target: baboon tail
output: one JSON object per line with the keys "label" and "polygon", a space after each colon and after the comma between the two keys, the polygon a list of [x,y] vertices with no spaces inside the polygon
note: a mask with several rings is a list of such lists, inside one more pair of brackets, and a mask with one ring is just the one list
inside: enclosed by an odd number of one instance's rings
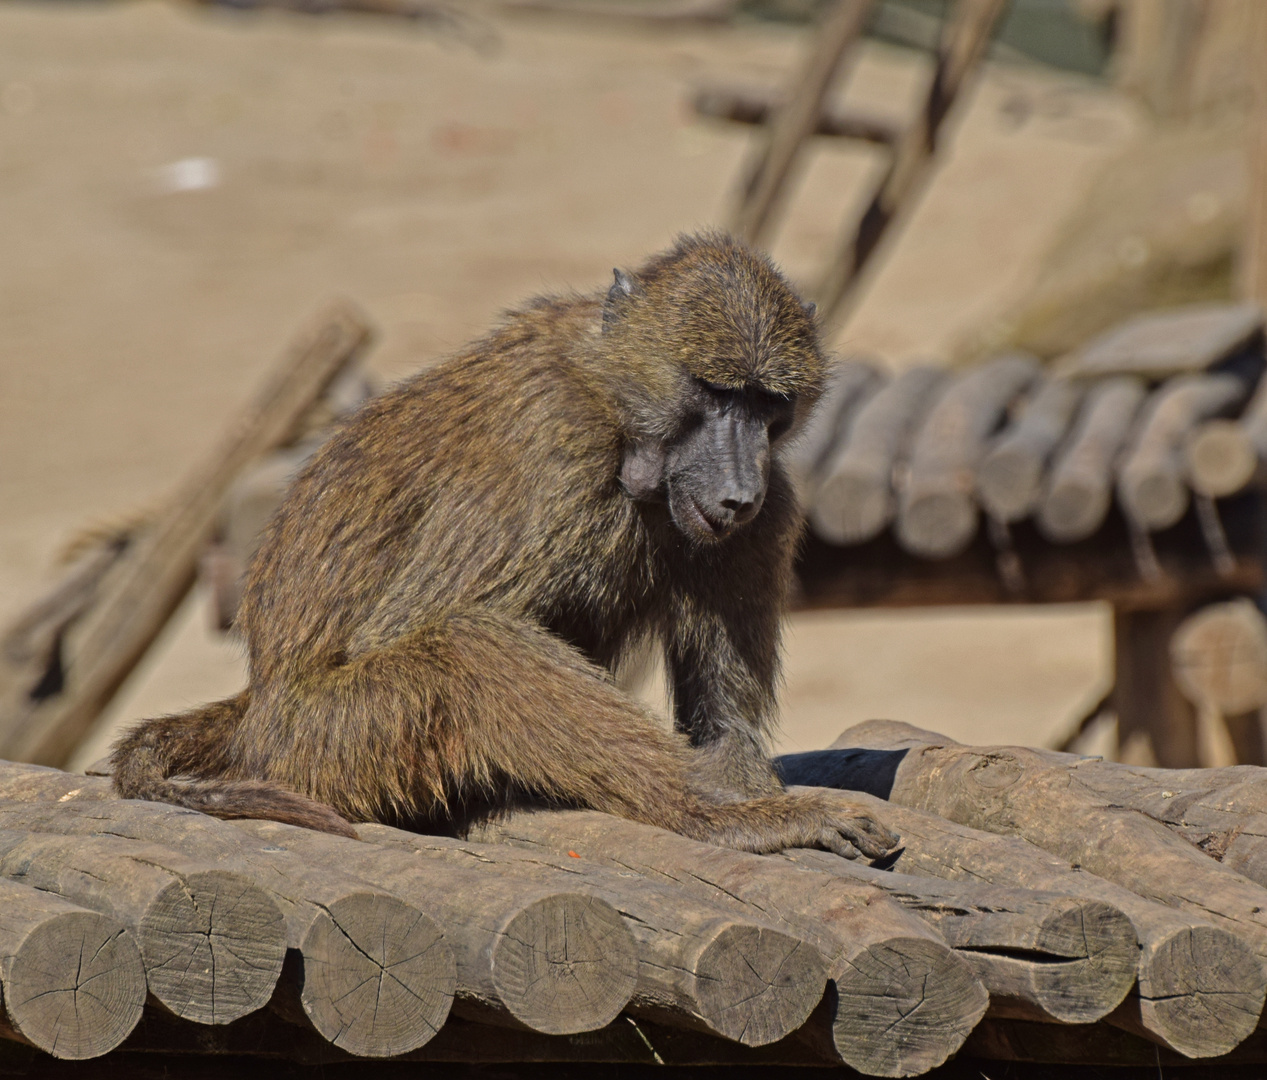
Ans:
{"label": "baboon tail", "polygon": [[111,756],[114,789],[121,797],[167,802],[223,818],[252,818],[272,820],[355,838],[357,834],[348,821],[326,805],[268,781],[215,779],[225,768],[230,737],[243,716],[250,700],[248,689],[233,697],[178,715],[145,720],[134,727],[115,743]]}

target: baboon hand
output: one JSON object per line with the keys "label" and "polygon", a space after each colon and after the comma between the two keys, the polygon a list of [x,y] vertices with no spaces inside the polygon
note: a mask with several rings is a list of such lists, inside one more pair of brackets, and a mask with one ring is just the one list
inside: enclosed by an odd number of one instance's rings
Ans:
{"label": "baboon hand", "polygon": [[819,847],[851,860],[861,855],[873,859],[886,855],[898,845],[900,838],[877,819],[869,807],[834,797],[822,807],[824,822],[814,839],[812,846]]}

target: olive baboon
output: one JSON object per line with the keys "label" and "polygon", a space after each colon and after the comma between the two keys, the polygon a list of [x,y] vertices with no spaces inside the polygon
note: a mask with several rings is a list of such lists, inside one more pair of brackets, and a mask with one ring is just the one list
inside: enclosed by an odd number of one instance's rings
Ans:
{"label": "olive baboon", "polygon": [[[465,351],[367,403],[303,468],[265,533],[248,574],[239,620],[248,645],[250,686],[236,697],[181,716],[143,721],[113,751],[118,793],[173,802],[225,817],[266,817],[349,833],[348,821],[449,822],[522,798],[600,809],[720,844],[761,852],[802,845],[879,855],[896,841],[862,809],[845,814],[817,798],[784,793],[767,760],[765,740],[775,710],[779,624],[802,522],[772,448],[811,408],[826,374],[812,315],[765,258],[721,235],[689,236],[631,276],[618,271],[607,295],[536,299]],[[677,733],[617,688],[610,675],[624,650],[650,637],[661,643],[672,684]]]}

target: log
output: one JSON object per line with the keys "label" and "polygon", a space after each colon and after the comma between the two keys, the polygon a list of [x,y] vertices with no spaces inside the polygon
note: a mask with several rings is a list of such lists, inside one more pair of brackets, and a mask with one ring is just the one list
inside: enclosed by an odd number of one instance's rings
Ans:
{"label": "log", "polygon": [[966,966],[924,922],[902,911],[869,886],[782,864],[770,858],[707,845],[620,818],[589,811],[522,812],[478,828],[473,837],[517,846],[532,853],[556,852],[617,871],[632,872],[750,914],[755,911],[778,921],[818,948],[827,959],[836,994],[804,1034],[834,1058],[867,1075],[914,1076],[933,1068],[955,1052],[986,1010],[988,995]]}
{"label": "log", "polygon": [[1263,331],[1263,310],[1253,303],[1188,305],[1170,310],[1146,313],[1125,321],[1095,338],[1061,367],[1065,373],[1078,376],[1132,375],[1150,379],[1163,379],[1178,375],[1202,372],[1248,345]]}
{"label": "log", "polygon": [[1231,374],[1212,375],[1181,375],[1170,381],[1149,400],[1141,416],[1139,425],[1117,469],[1117,493],[1124,512],[1139,527],[1153,533],[1172,526],[1184,515],[1190,502],[1187,474],[1182,452],[1184,444],[1197,423],[1232,407],[1242,399],[1246,391],[1245,381]]}
{"label": "log", "polygon": [[896,533],[899,542],[906,551],[927,558],[948,558],[965,550],[976,531],[978,514],[974,496],[974,474],[987,442],[1013,398],[1031,382],[1041,368],[1037,359],[1027,354],[1007,354],[955,378],[929,411],[914,441],[906,483],[900,491]]}
{"label": "log", "polygon": [[793,863],[870,883],[929,923],[968,963],[990,994],[990,1016],[1060,1023],[1094,1023],[1119,1006],[1136,982],[1139,947],[1134,927],[1126,915],[1105,902],[1048,892],[964,883],[947,883],[840,860],[825,852],[800,850],[784,854]]}
{"label": "log", "polygon": [[[299,955],[297,1001],[300,1013],[325,1038],[349,1053],[372,1057],[392,1056],[418,1049],[437,1034],[449,1013],[457,984],[453,952],[436,922],[411,902],[337,870],[313,868],[309,862],[253,838],[228,823],[170,805],[113,799],[107,783],[48,770],[43,787],[44,801],[0,801],[0,829],[22,829],[79,838],[103,834],[138,846],[166,845],[217,869],[258,883],[284,917],[285,944]],[[33,775],[25,794],[36,795],[38,775]]]}
{"label": "log", "polygon": [[1090,388],[1066,445],[1056,454],[1036,517],[1037,526],[1044,537],[1055,543],[1070,543],[1090,537],[1103,523],[1111,505],[1113,464],[1131,429],[1132,424],[1146,393],[1144,382],[1134,377],[1124,376],[1105,380]]}
{"label": "log", "polygon": [[[874,721],[846,730],[833,746],[883,752],[879,756],[856,754],[849,768],[858,783],[848,785],[878,793],[877,787],[888,787],[890,800],[941,815],[970,827],[1019,837],[1153,901],[1201,915],[1244,939],[1259,957],[1267,957],[1267,889],[1214,861],[1161,823],[1123,804],[1116,790],[1106,795],[1101,786],[1104,772],[1094,761],[1019,747],[970,747],[902,723]],[[870,768],[884,768],[884,778],[864,779]]]}
{"label": "log", "polygon": [[892,521],[896,508],[893,486],[894,468],[907,449],[912,431],[946,376],[939,368],[921,365],[908,369],[883,386],[861,406],[844,437],[823,464],[821,481],[814,493],[809,518],[812,529],[826,541],[836,544],[859,544],[880,534]]}
{"label": "log", "polygon": [[782,454],[782,461],[803,505],[809,505],[821,474],[822,465],[835,446],[846,434],[853,418],[882,383],[882,377],[875,367],[865,361],[853,360],[837,364],[822,396],[801,433]]}
{"label": "log", "polygon": [[[822,997],[827,977],[825,964],[817,949],[751,910],[738,919],[733,910],[679,890],[601,868],[572,854],[527,853],[502,845],[485,845],[421,835],[378,825],[361,826],[362,837],[376,845],[376,862],[412,875],[428,868],[443,874],[452,865],[488,875],[491,866],[504,879],[574,890],[580,884],[620,912],[639,946],[638,982],[627,1011],[663,1024],[696,1028],[753,1047],[775,1042],[801,1026]],[[266,833],[281,844],[292,834],[269,825]],[[322,856],[314,845],[313,858]]]}
{"label": "log", "polygon": [[456,1013],[478,1020],[516,1023],[545,1034],[571,1034],[596,1030],[611,1022],[629,1002],[638,981],[637,947],[627,926],[610,904],[591,892],[496,874],[487,863],[460,859],[426,864],[370,844],[270,822],[241,821],[235,824],[253,835],[309,861],[354,873],[392,892],[406,896],[442,924],[453,949],[458,975]]}
{"label": "log", "polygon": [[803,67],[798,73],[785,105],[779,109],[763,133],[760,147],[747,171],[740,201],[731,216],[730,230],[751,245],[759,246],[805,142],[817,127],[827,93],[844,72],[850,48],[862,33],[874,0],[836,0],[817,29]]}
{"label": "log", "polygon": [[[894,870],[910,875],[1015,888],[1044,890],[1099,901],[1119,910],[1131,920],[1140,944],[1137,991],[1111,1016],[1110,1020],[1189,1057],[1210,1057],[1228,1052],[1254,1032],[1267,994],[1267,973],[1251,948],[1238,934],[1217,927],[1210,918],[1170,908],[1080,869],[1026,841],[959,825],[939,816],[852,791],[849,799],[876,799],[875,812],[902,836],[902,846],[891,863]],[[839,787],[859,783],[866,774],[881,791],[888,785],[879,779],[898,766],[900,751],[820,751],[778,758],[779,770],[789,782]],[[865,759],[863,768],[854,767],[859,756]]]}
{"label": "log", "polygon": [[1262,379],[1239,419],[1216,418],[1198,425],[1183,445],[1188,478],[1194,490],[1210,498],[1225,498],[1240,492],[1252,484],[1261,481],[1267,456],[1267,379]]}
{"label": "log", "polygon": [[287,440],[300,420],[342,368],[367,343],[370,333],[360,312],[343,302],[324,310],[292,346],[259,395],[208,462],[186,482],[147,528],[137,534],[99,583],[96,601],[59,635],[49,669],[57,678],[37,688],[6,677],[0,688],[0,756],[52,764],[64,763],[178,606],[194,580],[198,555],[210,535],[225,492],[244,466]]}
{"label": "log", "polygon": [[985,54],[994,25],[1007,6],[1005,0],[960,0],[944,24],[937,60],[920,116],[906,128],[894,147],[891,163],[855,227],[813,295],[820,305],[824,321],[836,327],[844,317],[848,301],[855,296],[865,268],[871,262],[884,236],[904,214],[909,213],[930,175],[942,125],[961,91]]}
{"label": "log", "polygon": [[[780,97],[767,91],[744,88],[712,86],[697,88],[692,104],[695,112],[700,116],[758,126],[767,124],[785,105]],[[857,140],[884,146],[894,145],[899,137],[899,130],[889,120],[849,110],[827,108],[819,114],[816,126],[807,134]]]}
{"label": "log", "polygon": [[1047,464],[1066,434],[1083,394],[1082,384],[1058,375],[1044,378],[1025,406],[1018,421],[1001,433],[982,459],[976,474],[976,493],[984,509],[1000,522],[1008,523],[1026,518],[1039,504]]}
{"label": "log", "polygon": [[3,990],[3,1016],[0,1033],[24,1040],[58,1059],[80,1060],[102,1056],[122,1043],[141,1019],[146,993],[145,972],[137,946],[121,922],[95,911],[86,910],[39,889],[7,880],[0,880],[0,984]]}
{"label": "log", "polygon": [[137,844],[111,836],[81,837],[18,832],[0,830],[0,874],[108,916],[127,927],[141,953],[150,993],[177,1016],[203,1024],[225,1024],[267,1004],[280,975],[286,947],[282,916],[269,896],[250,880],[153,844]]}

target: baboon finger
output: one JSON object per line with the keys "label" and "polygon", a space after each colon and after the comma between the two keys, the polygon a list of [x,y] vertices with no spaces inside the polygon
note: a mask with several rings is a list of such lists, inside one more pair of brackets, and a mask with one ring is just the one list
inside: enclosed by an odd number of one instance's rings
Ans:
{"label": "baboon finger", "polygon": [[844,858],[853,860],[859,857],[860,853],[859,849],[841,835],[836,829],[828,828],[821,831],[818,838],[819,846]]}
{"label": "baboon finger", "polygon": [[838,826],[839,831],[845,836],[864,854],[870,858],[879,858],[887,854],[900,843],[900,837],[870,816],[860,816],[848,820]]}

